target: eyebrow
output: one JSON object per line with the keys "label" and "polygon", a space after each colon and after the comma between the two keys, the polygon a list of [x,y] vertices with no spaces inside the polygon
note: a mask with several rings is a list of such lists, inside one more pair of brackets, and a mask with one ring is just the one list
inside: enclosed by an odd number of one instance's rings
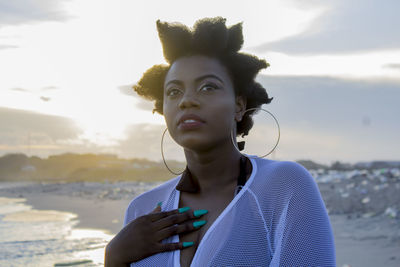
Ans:
{"label": "eyebrow", "polygon": [[[218,80],[223,84],[225,83],[222,80],[222,79],[215,75],[211,74],[205,74],[207,75],[203,75],[196,78],[195,81],[197,83],[202,80],[208,78],[213,78]],[[171,83],[182,84],[182,81],[180,80],[170,80],[172,81],[168,81],[165,86],[169,85]]]}

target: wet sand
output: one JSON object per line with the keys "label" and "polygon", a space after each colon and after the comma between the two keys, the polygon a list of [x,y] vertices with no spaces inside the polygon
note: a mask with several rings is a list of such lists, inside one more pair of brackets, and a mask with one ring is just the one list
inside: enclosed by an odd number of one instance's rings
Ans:
{"label": "wet sand", "polygon": [[77,220],[80,222],[75,226],[78,228],[87,228],[100,229],[106,231],[107,233],[114,234],[118,233],[122,227],[125,210],[129,203],[129,200],[105,200],[87,199],[79,197],[74,197],[68,196],[47,194],[43,195],[27,194],[23,196],[27,199],[28,204],[39,210],[54,210],[71,212],[78,215]]}
{"label": "wet sand", "polygon": [[[48,210],[67,211],[77,214],[79,222],[76,227],[83,228],[102,229],[112,234],[116,234],[122,227],[124,213],[126,208],[133,197],[157,185],[157,183],[151,185],[124,182],[112,184],[96,183],[43,184],[33,184],[0,189],[0,196],[27,199],[28,204],[39,210]],[[384,215],[369,217],[365,218],[356,214],[329,214],[334,232],[337,261],[337,266],[343,267],[352,266],[400,266],[400,221]]]}

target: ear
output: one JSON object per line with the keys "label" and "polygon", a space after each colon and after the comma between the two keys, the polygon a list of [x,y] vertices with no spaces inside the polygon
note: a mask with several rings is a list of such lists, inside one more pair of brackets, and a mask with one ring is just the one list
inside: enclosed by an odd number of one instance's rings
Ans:
{"label": "ear", "polygon": [[238,123],[239,122],[241,121],[246,110],[246,106],[247,102],[246,98],[243,96],[236,96],[235,113],[235,119]]}

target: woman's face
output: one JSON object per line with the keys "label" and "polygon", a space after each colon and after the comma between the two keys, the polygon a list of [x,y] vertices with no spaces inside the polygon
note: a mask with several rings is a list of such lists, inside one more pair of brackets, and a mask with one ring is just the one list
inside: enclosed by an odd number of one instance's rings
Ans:
{"label": "woman's face", "polygon": [[165,78],[164,85],[164,89],[163,112],[170,135],[182,147],[199,151],[205,151],[223,142],[230,141],[230,132],[236,124],[235,118],[241,119],[240,112],[244,110],[244,106],[243,98],[235,96],[233,84],[227,70],[217,59],[204,56],[196,55],[197,56],[184,57],[177,60],[173,63]]}

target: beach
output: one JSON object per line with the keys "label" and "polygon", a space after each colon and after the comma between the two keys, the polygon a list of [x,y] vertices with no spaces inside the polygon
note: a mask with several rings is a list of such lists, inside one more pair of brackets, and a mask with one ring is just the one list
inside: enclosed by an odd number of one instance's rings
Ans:
{"label": "beach", "polygon": [[[91,246],[77,248],[78,253],[75,260],[69,261],[79,266],[101,266],[104,247],[108,240],[121,229],[125,210],[132,198],[156,186],[162,182],[145,183],[141,182],[119,182],[109,183],[87,182],[65,183],[41,183],[23,182],[21,183],[2,183],[0,190],[0,197],[8,199],[19,199],[19,202],[32,207],[29,209],[44,212],[52,211],[67,212],[62,216],[71,215],[66,220],[73,222],[71,229],[97,230],[105,236],[97,242],[92,240],[88,244],[96,244],[97,253],[96,260],[87,255],[81,253],[92,250]],[[329,214],[334,234],[337,259],[337,266],[343,267],[354,266],[400,266],[400,225],[398,215],[389,217],[387,213],[373,214],[366,209],[364,213],[356,212],[351,213],[344,210],[340,211],[335,205],[343,205],[337,199],[334,203],[336,194],[332,187],[333,182],[339,189],[338,182],[331,181],[318,183],[322,195],[327,204],[327,209],[335,212]],[[68,264],[68,260],[61,260],[55,259],[52,263],[58,262]],[[14,215],[10,220],[16,220]],[[55,266],[69,266],[67,265],[51,265]]]}

